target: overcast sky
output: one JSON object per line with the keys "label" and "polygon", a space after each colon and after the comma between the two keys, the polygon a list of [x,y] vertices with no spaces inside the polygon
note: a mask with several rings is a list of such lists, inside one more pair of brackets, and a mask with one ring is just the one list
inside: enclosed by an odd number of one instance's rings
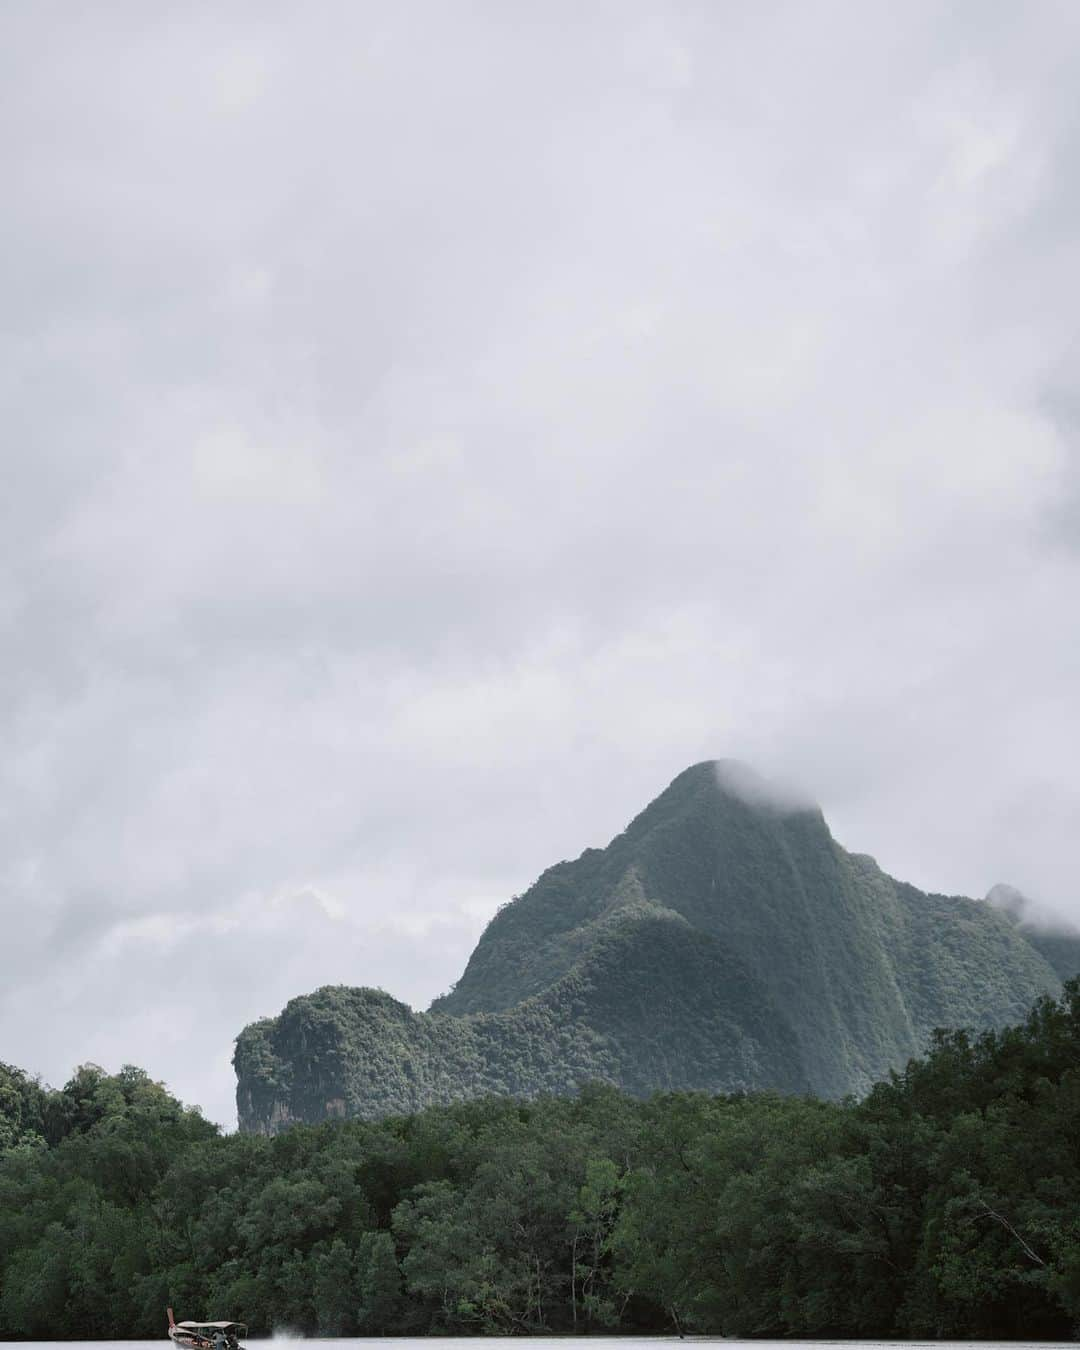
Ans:
{"label": "overcast sky", "polygon": [[922,887],[980,895],[1001,879],[1080,917],[1080,108],[1076,80],[1080,4],[672,1],[72,4],[14,0],[0,9],[3,156],[0,561],[0,1056],[61,1084],[78,1062],[140,1063],[218,1121],[234,1124],[232,1040],[244,1023],[325,982],[378,985],[422,1008],[456,978],[487,917],[551,863],[608,840],[685,765],[732,755],[809,787],[841,841]]}

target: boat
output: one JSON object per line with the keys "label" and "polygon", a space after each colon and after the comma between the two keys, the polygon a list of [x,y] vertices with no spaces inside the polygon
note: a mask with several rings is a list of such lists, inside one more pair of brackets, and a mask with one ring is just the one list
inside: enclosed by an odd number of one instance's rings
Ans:
{"label": "boat", "polygon": [[170,1306],[167,1311],[169,1325],[168,1334],[173,1344],[186,1350],[241,1350],[239,1338],[247,1336],[247,1324],[234,1321],[211,1321],[201,1322],[187,1321],[175,1322],[173,1310]]}

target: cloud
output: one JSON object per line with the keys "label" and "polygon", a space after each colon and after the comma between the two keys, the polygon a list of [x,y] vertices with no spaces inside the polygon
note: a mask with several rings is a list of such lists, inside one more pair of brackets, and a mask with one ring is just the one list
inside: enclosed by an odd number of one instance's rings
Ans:
{"label": "cloud", "polygon": [[327,5],[317,19],[270,5],[156,11],[120,4],[108,27],[43,6],[5,11],[0,52],[11,108],[0,138],[7,176],[1,378],[7,491],[0,495],[0,912],[10,973],[0,1004],[0,1055],[60,1081],[79,1059],[138,1060],[226,1119],[231,1039],[245,1022],[326,981],[379,984],[422,1007],[456,978],[487,914],[552,862],[609,839],[684,766],[708,757],[740,758],[768,777],[807,784],[840,840],[924,887],[981,894],[999,879],[1077,915],[1078,681],[1075,421],[1067,393],[1075,370],[1075,246],[1074,7],[942,6],[650,5],[594,9]]}
{"label": "cloud", "polygon": [[721,789],[752,807],[785,815],[816,810],[816,803],[808,792],[793,784],[765,778],[748,765],[734,760],[718,760],[714,765],[716,779]]}

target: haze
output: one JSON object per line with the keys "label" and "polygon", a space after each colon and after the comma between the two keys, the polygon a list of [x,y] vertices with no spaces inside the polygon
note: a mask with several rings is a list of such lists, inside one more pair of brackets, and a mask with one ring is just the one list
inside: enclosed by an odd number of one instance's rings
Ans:
{"label": "haze", "polygon": [[606,841],[683,767],[704,757],[736,757],[813,792],[839,840],[921,887],[980,895],[999,880],[1080,917],[1079,517],[1077,5],[969,3],[267,4],[7,4],[0,16],[5,176],[3,349],[4,491],[0,499],[0,900],[4,954],[0,1057],[62,1084],[77,1062],[139,1063],[220,1122],[234,1123],[231,1039],[246,1022],[323,983],[373,984],[423,1007],[456,977],[487,917],[550,863]]}

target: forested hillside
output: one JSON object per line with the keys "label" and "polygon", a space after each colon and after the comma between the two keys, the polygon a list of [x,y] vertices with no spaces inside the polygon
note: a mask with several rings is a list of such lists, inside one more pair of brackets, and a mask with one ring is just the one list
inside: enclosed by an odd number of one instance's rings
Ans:
{"label": "forested hillside", "polygon": [[793,1031],[735,955],[718,943],[703,942],[682,917],[644,906],[614,913],[595,936],[587,956],[548,989],[507,1012],[462,1017],[417,1013],[378,990],[329,987],[290,1003],[279,1017],[245,1029],[235,1053],[240,1123],[272,1134],[292,1122],[346,1116],[373,1118],[492,1093],[526,1096],[573,1093],[583,1082],[604,1081],[641,1095],[660,1089],[803,1091],[810,1084]]}
{"label": "forested hillside", "polygon": [[1020,1017],[1038,995],[1060,993],[1062,977],[1080,969],[1080,939],[1038,933],[1005,907],[973,899],[927,894],[888,876],[868,856],[848,853],[835,842],[818,808],[785,799],[742,765],[708,762],[686,770],[608,846],[551,868],[491,920],[456,987],[421,1016],[379,991],[339,988],[292,1000],[282,1015],[246,1027],[236,1043],[240,1127],[260,1133],[340,1115],[367,1118],[497,1091],[525,1095],[571,1091],[582,1081],[605,1081],[638,1095],[661,1089],[809,1091],[830,1098],[861,1091],[924,1048],[934,1026],[996,1027]]}
{"label": "forested hillside", "polygon": [[1042,1000],[1022,1025],[1000,1032],[939,1034],[930,1053],[876,1087],[858,1104],[771,1095],[662,1094],[644,1101],[598,1086],[572,1098],[482,1099],[399,1118],[299,1126],[277,1137],[223,1136],[135,1069],[112,1078],[88,1067],[44,1103],[55,1129],[0,1150],[0,1334],[9,1338],[160,1336],[166,1303],[189,1316],[225,1315],[248,1321],[255,1333],[284,1328],[311,1333],[690,1331],[744,1336],[1069,1338],[1080,1328],[1080,982],[1059,1001]]}

